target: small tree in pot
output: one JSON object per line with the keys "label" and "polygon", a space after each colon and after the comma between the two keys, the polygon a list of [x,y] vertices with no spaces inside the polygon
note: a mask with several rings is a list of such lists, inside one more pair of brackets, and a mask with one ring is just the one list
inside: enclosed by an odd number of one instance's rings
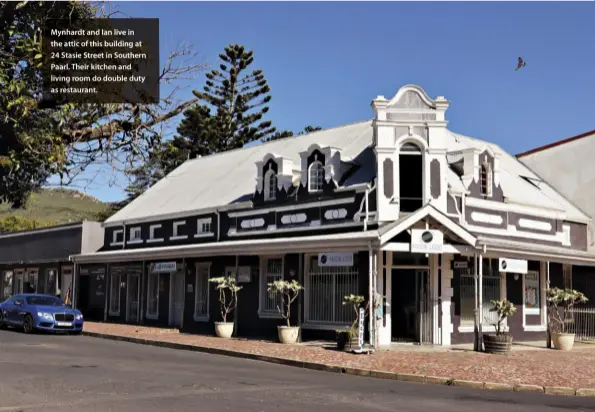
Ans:
{"label": "small tree in pot", "polygon": [[570,289],[551,288],[547,290],[547,300],[549,309],[550,329],[552,332],[552,341],[555,348],[566,351],[572,350],[575,336],[575,333],[569,333],[569,326],[574,323],[572,308],[575,304],[585,303],[589,300],[584,294],[576,290]]}
{"label": "small tree in pot", "polygon": [[355,319],[349,329],[341,330],[337,330],[337,346],[339,350],[351,350],[354,348],[358,347],[358,329],[357,327],[359,319],[359,309],[365,300],[364,296],[351,294],[343,297],[343,305],[351,305],[355,313]]}
{"label": "small tree in pot", "polygon": [[296,300],[299,295],[300,291],[304,289],[295,279],[291,281],[278,280],[268,284],[268,292],[276,294],[281,296],[282,303],[281,306],[277,306],[277,309],[282,316],[287,322],[287,326],[278,326],[278,332],[280,343],[296,343],[299,335],[299,326],[291,326],[290,320],[291,316],[291,305]]}
{"label": "small tree in pot", "polygon": [[234,277],[230,276],[225,277],[220,277],[209,279],[209,282],[216,284],[216,288],[219,292],[219,301],[222,318],[222,322],[215,322],[215,329],[217,337],[229,338],[233,335],[234,322],[227,322],[227,317],[235,307],[237,302],[238,292],[243,288],[237,285]]}
{"label": "small tree in pot", "polygon": [[496,331],[496,335],[484,334],[484,350],[488,353],[507,353],[510,351],[512,343],[512,336],[509,334],[504,332],[503,327],[504,321],[515,313],[516,309],[512,303],[506,299],[504,300],[492,300],[491,303],[494,306],[489,310],[497,313],[498,317],[497,321],[492,323]]}

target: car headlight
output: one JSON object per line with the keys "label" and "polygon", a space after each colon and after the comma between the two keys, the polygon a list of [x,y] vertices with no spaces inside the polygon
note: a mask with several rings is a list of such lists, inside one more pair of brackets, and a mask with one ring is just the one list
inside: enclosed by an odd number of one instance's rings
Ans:
{"label": "car headlight", "polygon": [[83,315],[81,314],[77,314],[76,316],[76,320],[81,320],[83,319]]}
{"label": "car headlight", "polygon": [[48,320],[53,320],[53,318],[52,314],[43,312],[38,312],[37,315],[42,318]]}

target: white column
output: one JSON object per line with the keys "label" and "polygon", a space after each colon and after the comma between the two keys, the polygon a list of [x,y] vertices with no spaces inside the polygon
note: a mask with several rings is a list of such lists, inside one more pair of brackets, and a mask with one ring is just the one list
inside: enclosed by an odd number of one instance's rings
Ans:
{"label": "white column", "polygon": [[[384,317],[386,326],[383,326],[383,321],[379,320],[379,326],[378,330],[379,334],[379,347],[388,347],[391,343],[391,335],[392,331],[391,324],[391,304],[392,300],[391,293],[391,276],[392,252],[386,252],[386,259],[383,263],[381,253],[379,253],[378,276],[378,281],[377,283],[379,292],[383,294],[385,301],[385,306]],[[383,291],[383,277],[385,273],[386,275],[385,289]]]}
{"label": "white column", "polygon": [[442,315],[441,324],[441,341],[443,346],[447,346],[451,345],[451,335],[453,332],[453,326],[451,316],[451,308],[453,292],[452,283],[453,275],[453,271],[451,267],[451,263],[453,259],[453,255],[447,255],[442,255],[441,268],[441,317]]}
{"label": "white column", "polygon": [[440,344],[441,340],[439,324],[440,308],[440,304],[438,299],[439,295],[438,287],[439,281],[438,282],[440,269],[438,262],[439,255],[433,253],[430,258],[430,294],[432,301],[432,318],[433,322],[432,329],[432,344]]}

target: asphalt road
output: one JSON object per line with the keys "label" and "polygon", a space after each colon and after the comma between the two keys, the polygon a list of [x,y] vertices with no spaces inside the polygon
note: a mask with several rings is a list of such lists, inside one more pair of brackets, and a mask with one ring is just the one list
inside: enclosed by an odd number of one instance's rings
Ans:
{"label": "asphalt road", "polygon": [[88,412],[121,411],[141,412],[156,411],[231,411],[254,412],[267,411],[284,412],[413,411],[468,412],[549,411],[595,411],[595,399],[500,392],[398,382],[313,371],[253,361],[77,336],[26,335],[15,331],[0,331],[0,411],[84,411]]}

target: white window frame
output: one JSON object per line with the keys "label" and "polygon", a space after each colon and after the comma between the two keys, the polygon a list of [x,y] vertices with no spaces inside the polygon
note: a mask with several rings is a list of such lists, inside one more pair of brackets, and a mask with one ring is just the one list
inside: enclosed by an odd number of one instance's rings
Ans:
{"label": "white window frame", "polygon": [[157,243],[162,242],[165,240],[162,238],[155,238],[155,230],[160,229],[162,228],[162,224],[154,224],[149,226],[149,239],[146,240],[146,243]]}
{"label": "white window frame", "polygon": [[[313,161],[308,168],[308,191],[312,193],[315,193],[320,192],[323,190],[325,178],[326,178],[326,173],[324,165],[321,161],[317,160]],[[314,189],[312,186],[312,168],[316,165],[320,165],[321,168],[323,172],[322,186],[318,189]]]}
{"label": "white window frame", "polygon": [[[194,321],[208,321],[210,317],[210,283],[209,283],[211,267],[211,262],[196,262],[195,265],[195,279],[194,296],[195,300],[194,305]],[[206,313],[201,314],[197,313],[197,308],[199,285],[199,276],[201,267],[207,269],[206,296]]]}
{"label": "white window frame", "polygon": [[[145,317],[148,319],[156,320],[159,319],[159,299],[160,291],[159,293],[160,285],[159,286],[160,278],[160,273],[151,271],[149,271],[147,278],[147,301]],[[150,297],[151,285],[150,280],[152,276],[156,278],[157,297],[156,302],[156,313],[149,313],[150,307],[149,303],[150,301]]]}
{"label": "white window frame", "polygon": [[143,243],[142,235],[142,231],[140,226],[135,226],[137,227],[131,227],[129,230],[129,239],[126,244],[139,244]]}
{"label": "white window frame", "polygon": [[[114,272],[110,273],[109,297],[109,316],[119,316],[121,312],[121,291],[122,273],[119,271],[114,273]],[[117,284],[118,302],[118,306],[117,311],[112,308],[113,296],[113,290],[114,280],[117,276],[117,280],[118,278]]]}
{"label": "white window frame", "polygon": [[[540,301],[538,310],[526,308],[525,298],[526,300],[525,291],[526,283],[525,274],[522,275],[523,303],[522,310],[522,316],[523,330],[526,332],[541,332],[547,330],[545,313],[546,309],[545,302],[546,297],[545,292],[545,271],[544,262],[540,262],[540,271],[530,270],[527,272],[530,273],[537,274],[539,281],[539,297]],[[532,324],[530,325],[526,324],[526,315],[532,315],[530,316],[540,315],[540,324]]]}
{"label": "white window frame", "polygon": [[122,235],[122,239],[124,239],[124,230],[122,229],[117,229],[112,232],[112,241],[110,244],[110,246],[116,246],[123,245],[123,240],[121,241],[117,241],[118,235]]}
{"label": "white window frame", "polygon": [[[264,200],[267,201],[275,200],[276,198],[278,187],[278,179],[277,175],[273,169],[269,169],[265,174],[264,187]],[[275,185],[271,188],[271,178],[274,177]],[[272,197],[271,194],[271,189],[274,189]]]}
{"label": "white window frame", "polygon": [[173,222],[173,235],[168,239],[173,240],[181,240],[186,239],[189,237],[186,235],[180,235],[179,232],[179,228],[186,225],[186,221],[184,220],[182,221],[177,221]]}
{"label": "white window frame", "polygon": [[[197,219],[197,232],[194,236],[194,238],[210,237],[214,235],[212,224],[213,224],[211,216],[207,218],[203,218]],[[203,231],[204,227],[204,225],[208,225],[209,231]]]}
{"label": "white window frame", "polygon": [[267,275],[266,273],[269,260],[277,259],[281,259],[281,279],[284,279],[285,261],[285,255],[272,255],[268,256],[260,256],[259,291],[259,303],[258,314],[260,318],[282,319],[283,317],[276,308],[273,310],[265,310],[264,307],[265,306],[264,302],[268,293],[267,288],[268,288]]}
{"label": "white window frame", "polygon": [[[493,175],[491,165],[487,162],[486,162],[481,165],[480,166],[479,172],[480,194],[487,197],[492,197],[493,179]],[[481,192],[482,185],[481,183],[482,179],[482,168],[485,168],[486,174],[486,193]]]}

